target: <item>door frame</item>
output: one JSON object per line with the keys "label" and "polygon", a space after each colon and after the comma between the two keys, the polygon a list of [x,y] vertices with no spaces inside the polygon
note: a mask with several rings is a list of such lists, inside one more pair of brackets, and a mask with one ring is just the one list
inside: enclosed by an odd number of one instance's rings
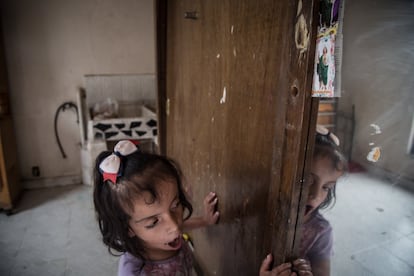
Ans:
{"label": "door frame", "polygon": [[[281,167],[282,174],[274,177],[270,182],[267,204],[267,215],[269,222],[264,229],[263,258],[269,252],[273,253],[275,263],[289,261],[297,257],[299,245],[302,221],[307,197],[307,180],[310,170],[310,165],[313,151],[319,99],[311,97],[317,22],[313,19],[317,18],[317,0],[311,1],[296,1],[296,7],[301,9],[292,27],[295,31],[295,39],[291,41],[292,58],[288,60],[291,71],[287,83],[290,88],[290,97],[287,103],[287,110],[294,110],[298,105],[303,107],[299,115],[292,112],[287,114],[285,121],[290,128],[286,128],[285,137],[278,138],[277,143],[283,143],[283,153],[274,153],[274,160],[279,159],[277,166]],[[161,154],[167,153],[166,144],[167,130],[166,125],[169,106],[167,95],[167,69],[167,0],[155,0],[157,55],[156,59],[157,69],[158,97],[158,121],[159,149]],[[304,53],[300,46],[304,38],[307,32],[307,49]],[[283,208],[276,209],[276,199],[283,201]],[[285,223],[275,228],[275,224],[282,218]],[[282,191],[275,189],[275,183],[281,183]],[[305,18],[305,30],[300,25]],[[281,192],[289,196],[281,198]]]}

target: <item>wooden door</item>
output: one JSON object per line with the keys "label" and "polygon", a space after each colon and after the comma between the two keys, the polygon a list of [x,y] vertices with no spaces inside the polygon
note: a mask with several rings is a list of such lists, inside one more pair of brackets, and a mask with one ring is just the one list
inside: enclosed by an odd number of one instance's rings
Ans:
{"label": "wooden door", "polygon": [[295,237],[301,205],[301,195],[306,166],[306,160],[312,148],[307,146],[308,136],[314,135],[311,129],[315,127],[317,109],[312,104],[310,94],[313,53],[314,29],[312,25],[313,1],[263,0],[259,1],[219,0],[169,0],[157,2],[158,28],[158,57],[160,136],[161,151],[179,162],[185,176],[185,185],[192,197],[196,215],[202,213],[202,200],[209,191],[215,191],[219,197],[219,209],[221,216],[219,225],[192,232],[198,261],[207,275],[257,275],[261,262],[267,253],[273,251],[277,263],[294,256],[297,244]]}

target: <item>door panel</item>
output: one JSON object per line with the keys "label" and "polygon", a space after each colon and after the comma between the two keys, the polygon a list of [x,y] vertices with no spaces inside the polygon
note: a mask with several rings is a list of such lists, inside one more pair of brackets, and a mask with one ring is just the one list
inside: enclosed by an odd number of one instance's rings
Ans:
{"label": "door panel", "polygon": [[[315,123],[312,119],[316,111],[311,108],[309,66],[309,52],[313,51],[309,42],[301,54],[296,45],[303,43],[303,37],[295,40],[295,24],[302,13],[311,32],[312,1],[301,7],[298,14],[298,4],[287,0],[279,1],[215,1],[180,1],[157,2],[159,11],[163,4],[166,9],[166,63],[159,63],[159,73],[166,75],[159,78],[160,82],[160,105],[161,140],[165,143],[164,153],[178,161],[184,171],[186,188],[193,200],[195,214],[202,214],[202,200],[209,191],[215,191],[219,197],[220,223],[216,226],[192,232],[197,257],[207,275],[257,275],[260,264],[265,255],[272,250],[278,263],[294,254],[297,220],[300,207],[305,161],[311,148],[307,146],[309,130]],[[184,18],[187,11],[191,18]],[[312,32],[306,39],[313,37]]]}

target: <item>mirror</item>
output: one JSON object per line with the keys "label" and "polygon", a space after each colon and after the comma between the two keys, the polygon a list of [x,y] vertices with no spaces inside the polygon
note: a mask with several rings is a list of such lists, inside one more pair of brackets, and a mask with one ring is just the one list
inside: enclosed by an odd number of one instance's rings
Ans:
{"label": "mirror", "polygon": [[343,30],[343,46],[341,98],[321,99],[319,111],[318,122],[330,128],[340,138],[342,151],[349,160],[349,173],[337,184],[336,195],[336,204],[325,212],[325,216],[331,223],[334,233],[334,256],[331,262],[332,275],[414,275],[414,184],[413,126],[414,122],[414,79],[411,75],[414,70],[414,6],[412,1],[356,1],[348,0],[345,4]]}

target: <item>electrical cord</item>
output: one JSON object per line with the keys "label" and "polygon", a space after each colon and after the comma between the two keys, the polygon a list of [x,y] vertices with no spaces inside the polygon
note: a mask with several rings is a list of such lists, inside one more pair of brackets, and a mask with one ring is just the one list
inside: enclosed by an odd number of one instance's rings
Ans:
{"label": "electrical cord", "polygon": [[58,133],[57,124],[59,114],[61,111],[65,111],[67,109],[75,109],[75,110],[77,117],[77,122],[79,125],[79,117],[78,108],[76,104],[72,102],[64,102],[64,103],[60,105],[56,111],[54,121],[54,126],[55,136],[60,150],[64,159],[67,157],[61,144]]}

